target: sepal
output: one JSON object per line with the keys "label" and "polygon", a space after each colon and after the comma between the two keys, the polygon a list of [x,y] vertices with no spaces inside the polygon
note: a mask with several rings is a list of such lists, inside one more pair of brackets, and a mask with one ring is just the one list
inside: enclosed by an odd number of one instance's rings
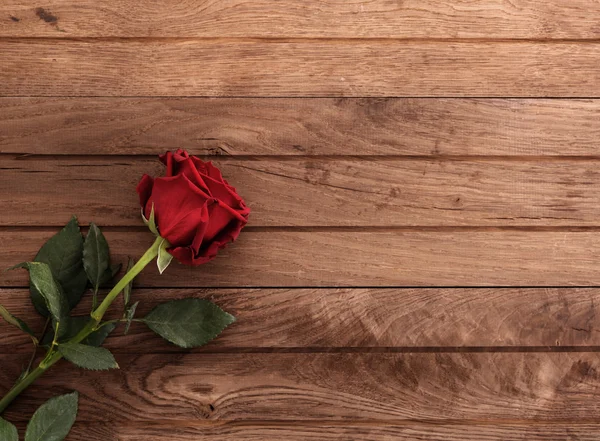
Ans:
{"label": "sepal", "polygon": [[173,256],[166,249],[170,247],[170,243],[165,239],[163,239],[159,246],[157,262],[158,269],[160,274],[162,274],[170,264],[172,262]]}
{"label": "sepal", "polygon": [[143,207],[141,210],[141,215],[144,222],[151,232],[157,236],[159,236],[158,228],[157,227],[155,221],[154,204],[152,204],[151,211],[149,219],[146,219]]}

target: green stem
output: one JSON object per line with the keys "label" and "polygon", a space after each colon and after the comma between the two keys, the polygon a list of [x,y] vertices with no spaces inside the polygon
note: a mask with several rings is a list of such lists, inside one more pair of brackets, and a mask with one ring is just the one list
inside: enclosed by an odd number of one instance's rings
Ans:
{"label": "green stem", "polygon": [[25,376],[29,374],[35,360],[38,350],[39,346],[39,342],[43,341],[50,323],[50,317],[47,317],[44,327],[42,331],[41,336],[38,340],[33,337],[34,349],[27,366],[22,375]]}
{"label": "green stem", "polygon": [[28,387],[48,369],[58,361],[62,356],[58,353],[54,353],[42,361],[39,366],[16,383],[11,389],[0,401],[0,414],[2,414],[8,405],[22,392]]}
{"label": "green stem", "polygon": [[[163,239],[158,236],[153,244],[140,259],[123,277],[108,294],[101,304],[91,313],[92,320],[74,337],[68,342],[72,343],[79,343],[97,328],[107,310],[120,293],[153,259],[157,257],[160,244]],[[37,368],[32,371],[16,383],[11,389],[0,401],[0,415],[12,401],[47,370],[63,357],[59,352],[55,352],[55,345],[53,344],[46,355]]]}
{"label": "green stem", "polygon": [[0,401],[0,415],[4,411],[9,404],[24,390],[40,376],[44,371],[44,369],[38,367],[32,371],[15,384],[12,388]]}
{"label": "green stem", "polygon": [[100,322],[109,307],[116,298],[133,279],[152,261],[157,257],[160,245],[163,239],[159,236],[152,245],[139,260],[123,277],[112,289],[98,307],[91,313],[92,319],[98,323]]}

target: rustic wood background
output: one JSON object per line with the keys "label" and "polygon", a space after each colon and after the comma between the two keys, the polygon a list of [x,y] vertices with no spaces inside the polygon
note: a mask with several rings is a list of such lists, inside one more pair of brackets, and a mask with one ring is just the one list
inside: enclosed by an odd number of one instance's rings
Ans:
{"label": "rustic wood background", "polygon": [[[139,324],[130,335],[109,339],[122,369],[93,376],[63,363],[13,405],[6,418],[22,423],[44,399],[73,388],[81,391],[80,416],[69,440],[176,441],[207,440],[533,440],[600,439],[600,192],[600,0],[48,0],[1,0],[0,13],[0,268],[31,258],[43,242],[76,213],[84,225],[94,220],[105,230],[117,262],[141,253],[153,240],[140,221],[135,186],[142,173],[161,174],[156,154],[179,147],[214,160],[253,208],[250,225],[238,241],[211,263],[195,270],[174,264],[163,277],[150,267],[140,277],[134,294],[146,311],[159,301],[187,296],[209,297],[238,316],[238,322],[208,347],[186,353],[164,343]],[[0,390],[8,388],[28,358],[29,340],[0,323]],[[27,302],[26,276],[20,272],[0,273],[0,302],[38,328],[43,325]]]}

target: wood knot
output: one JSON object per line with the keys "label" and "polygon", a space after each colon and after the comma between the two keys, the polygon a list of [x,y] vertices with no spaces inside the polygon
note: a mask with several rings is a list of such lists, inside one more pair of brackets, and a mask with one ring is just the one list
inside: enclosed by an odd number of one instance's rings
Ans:
{"label": "wood knot", "polygon": [[47,23],[52,24],[56,24],[58,20],[58,18],[49,11],[43,8],[39,7],[35,9],[35,11],[36,15],[42,20]]}

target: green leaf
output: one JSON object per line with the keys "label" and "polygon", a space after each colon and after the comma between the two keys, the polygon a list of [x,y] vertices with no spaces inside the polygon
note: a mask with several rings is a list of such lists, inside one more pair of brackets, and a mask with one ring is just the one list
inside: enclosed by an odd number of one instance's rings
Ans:
{"label": "green leaf", "polygon": [[103,324],[104,325],[88,335],[81,343],[87,345],[97,347],[101,346],[105,340],[116,327],[116,323]]}
{"label": "green leaf", "polygon": [[65,439],[74,423],[77,415],[78,405],[78,392],[68,394],[56,397],[49,400],[36,411],[28,425],[25,436],[25,441],[61,441]]}
{"label": "green leaf", "polygon": [[133,319],[135,315],[135,312],[139,303],[139,301],[127,307],[125,312],[124,314],[124,318],[126,321],[124,333],[125,336],[129,331],[130,326]]}
{"label": "green leaf", "polygon": [[[129,305],[131,299],[131,295],[133,284],[133,278],[125,287],[123,291],[124,303],[125,310],[127,310],[127,306]],[[135,263],[134,259],[130,257],[128,260],[128,264],[126,269],[126,273],[128,273],[133,267]]]}
{"label": "green leaf", "polygon": [[[29,286],[31,300],[34,307],[38,313],[47,318],[50,314],[47,308],[45,299],[39,291],[38,291],[30,280],[30,288]],[[87,284],[87,277],[86,282]]]}
{"label": "green leaf", "polygon": [[60,322],[63,318],[67,317],[70,310],[68,301],[59,284],[55,281],[49,266],[47,264],[39,262],[26,262],[14,266],[10,269],[19,268],[28,268],[30,276],[30,282],[41,295],[45,301],[46,308],[49,310],[54,320]]}
{"label": "green leaf", "polygon": [[105,348],[89,346],[84,344],[72,343],[66,343],[64,344],[59,344],[58,347],[59,352],[69,361],[82,368],[93,370],[105,370],[117,368],[119,367],[111,352]]}
{"label": "green leaf", "polygon": [[[59,343],[68,341],[77,335],[89,322],[91,320],[89,316],[77,316],[73,317],[69,317],[63,322],[65,326],[61,326],[60,332]],[[116,328],[116,324],[107,324],[93,332],[85,339],[81,343],[86,345],[95,346],[101,346],[110,333]],[[52,342],[53,338],[51,334],[46,334],[42,340],[40,345],[49,346]]]}
{"label": "green leaf", "polygon": [[[83,250],[83,240],[76,217],[72,217],[69,223],[59,232],[50,238],[42,247],[34,259],[35,262],[45,263],[49,266],[56,281],[60,284],[68,299],[70,309],[78,304],[87,286],[87,278],[82,264]],[[35,308],[44,316],[48,316],[48,312],[44,301],[40,293],[32,285],[31,294]]]}
{"label": "green leaf", "polygon": [[[50,313],[47,308],[45,299],[30,280],[30,296],[33,304],[36,310],[40,314],[45,317],[48,317]],[[87,277],[86,279],[86,285],[87,283]]]}
{"label": "green leaf", "polygon": [[108,285],[121,270],[122,269],[122,265],[120,262],[119,264],[115,264],[110,266],[105,272],[102,278],[101,285],[101,286],[105,286]]}
{"label": "green leaf", "polygon": [[169,242],[165,239],[163,239],[160,244],[158,254],[157,263],[158,269],[160,274],[162,274],[172,261],[173,257],[166,249],[170,246]]}
{"label": "green leaf", "polygon": [[25,322],[14,316],[5,308],[0,304],[0,316],[8,323],[16,327],[22,331],[30,335],[36,344],[37,343],[37,339],[32,331]]}
{"label": "green leaf", "polygon": [[89,281],[96,293],[106,277],[105,274],[110,269],[110,260],[108,243],[100,230],[94,223],[90,223],[90,229],[85,239],[83,250],[83,265]]}
{"label": "green leaf", "polygon": [[209,301],[201,299],[183,299],[169,302],[159,305],[152,310],[143,320],[153,331],[172,343],[184,348],[197,347],[204,345],[216,337],[229,325],[236,320],[233,316],[225,312],[221,308]]}
{"label": "green leaf", "polygon": [[4,419],[0,418],[0,440],[5,441],[19,441],[18,434],[17,430],[15,426]]}
{"label": "green leaf", "polygon": [[155,204],[152,204],[151,211],[149,219],[147,219],[144,215],[144,210],[142,207],[141,215],[144,222],[148,227],[152,233],[159,237],[159,233],[155,222],[154,205]]}

